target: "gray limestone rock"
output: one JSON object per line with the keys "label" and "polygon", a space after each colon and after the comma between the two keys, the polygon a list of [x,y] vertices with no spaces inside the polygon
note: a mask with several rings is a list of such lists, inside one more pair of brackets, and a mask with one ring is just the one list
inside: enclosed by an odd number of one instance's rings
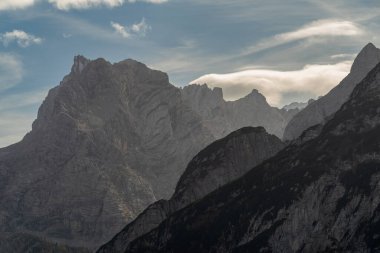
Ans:
{"label": "gray limestone rock", "polygon": [[299,112],[299,109],[288,110],[272,107],[267,103],[266,98],[255,89],[248,95],[236,101],[224,101],[221,88],[208,88],[206,84],[201,85],[193,84],[187,86],[182,89],[182,94],[185,101],[189,104],[192,109],[200,115],[206,127],[212,132],[216,139],[222,138],[234,131],[243,127],[251,126],[255,127],[260,126],[264,127],[268,133],[273,134],[281,138],[283,134],[285,127],[289,121],[295,114]]}
{"label": "gray limestone rock", "polygon": [[192,157],[200,150],[215,139],[203,125],[200,117],[183,102],[180,90],[169,83],[166,73],[150,69],[136,61],[128,60],[113,64],[101,59],[91,61],[77,55],[70,74],[66,76],[60,85],[51,90],[40,108],[31,132],[27,134],[21,142],[0,150],[0,231],[13,232],[23,232],[71,245],[95,248],[109,239],[149,205],[158,199],[170,197],[181,174]]}

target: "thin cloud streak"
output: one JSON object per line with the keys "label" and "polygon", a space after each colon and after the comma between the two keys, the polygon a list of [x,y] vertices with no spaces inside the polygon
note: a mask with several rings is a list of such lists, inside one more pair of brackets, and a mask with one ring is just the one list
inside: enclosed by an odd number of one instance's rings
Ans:
{"label": "thin cloud streak", "polygon": [[241,55],[248,55],[272,48],[280,46],[284,44],[307,39],[312,38],[335,37],[353,37],[358,36],[364,34],[364,32],[358,25],[354,23],[349,21],[335,20],[319,20],[310,23],[296,30],[289,32],[278,34],[270,38],[262,40],[256,44],[245,49]]}

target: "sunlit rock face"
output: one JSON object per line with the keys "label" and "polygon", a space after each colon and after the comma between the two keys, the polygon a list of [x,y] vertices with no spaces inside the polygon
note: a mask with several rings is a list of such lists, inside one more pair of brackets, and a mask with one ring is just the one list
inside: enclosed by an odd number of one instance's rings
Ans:
{"label": "sunlit rock face", "polygon": [[244,176],[222,187],[169,216],[156,228],[129,243],[126,252],[347,252],[378,252],[380,243],[380,119],[380,63],[362,81],[357,84],[346,103],[324,124],[309,130],[308,134],[303,135],[303,139],[290,145],[271,158],[248,171]]}
{"label": "sunlit rock face", "polygon": [[213,136],[203,125],[199,116],[195,113],[183,102],[180,90],[169,83],[166,73],[150,69],[136,61],[128,60],[113,64],[101,59],[91,61],[79,55],[75,59],[71,73],[64,78],[60,85],[51,90],[40,108],[31,132],[27,134],[21,142],[0,150],[0,231],[17,232],[17,231],[76,246],[90,246],[94,248],[108,240],[150,204],[159,199],[170,197],[181,174],[192,157],[201,149],[214,140]]}
{"label": "sunlit rock face", "polygon": [[372,69],[380,62],[380,49],[376,48],[373,44],[369,43],[362,50],[358,55],[353,64],[349,75],[337,86],[327,94],[316,101],[310,104],[304,109],[292,118],[286,127],[283,138],[285,140],[292,140],[298,138],[304,130],[315,125],[324,123],[328,117],[333,115],[348,99],[356,84],[360,82],[368,73]]}

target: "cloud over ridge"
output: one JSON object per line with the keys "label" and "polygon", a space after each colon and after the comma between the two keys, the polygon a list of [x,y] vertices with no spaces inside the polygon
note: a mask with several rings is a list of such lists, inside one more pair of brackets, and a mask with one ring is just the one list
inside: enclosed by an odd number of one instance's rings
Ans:
{"label": "cloud over ridge", "polygon": [[305,98],[317,97],[326,94],[329,90],[335,86],[349,73],[352,61],[345,61],[334,64],[322,65],[306,65],[302,69],[290,71],[285,71],[262,69],[254,69],[225,74],[210,74],[202,76],[190,83],[202,84],[205,83],[212,87],[219,87],[223,88],[224,96],[225,100],[236,100],[246,95],[254,89],[258,90],[265,95],[270,104],[276,106],[281,106],[287,103],[285,97],[288,96],[292,97],[292,94],[296,94],[294,97],[304,94]]}

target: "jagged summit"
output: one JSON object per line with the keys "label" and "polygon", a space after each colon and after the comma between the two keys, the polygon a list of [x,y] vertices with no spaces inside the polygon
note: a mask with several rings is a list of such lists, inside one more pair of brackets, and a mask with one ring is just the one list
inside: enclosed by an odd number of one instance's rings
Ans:
{"label": "jagged summit", "polygon": [[267,101],[265,96],[256,89],[253,89],[251,92],[242,98],[240,99],[243,100],[248,100],[256,102],[265,103],[267,104]]}
{"label": "jagged summit", "polygon": [[78,55],[74,57],[74,63],[71,70],[72,73],[81,73],[82,71],[91,60],[88,59],[81,55]]}
{"label": "jagged summit", "polygon": [[359,53],[355,59],[351,68],[351,72],[355,73],[361,71],[361,69],[375,67],[373,66],[380,62],[380,49],[376,48],[375,44],[369,43],[359,52]]}
{"label": "jagged summit", "polygon": [[271,106],[267,103],[266,99],[258,90],[254,89],[249,94],[244,97],[234,101],[225,101],[223,98],[223,92],[221,88],[209,88],[206,83],[202,85],[192,84],[181,89],[183,99],[196,112],[201,116],[205,125],[212,132],[216,139],[223,138],[228,134],[236,130],[246,126],[263,126],[268,132],[281,138],[286,125],[292,116],[298,112],[298,109],[290,111],[281,110]]}

